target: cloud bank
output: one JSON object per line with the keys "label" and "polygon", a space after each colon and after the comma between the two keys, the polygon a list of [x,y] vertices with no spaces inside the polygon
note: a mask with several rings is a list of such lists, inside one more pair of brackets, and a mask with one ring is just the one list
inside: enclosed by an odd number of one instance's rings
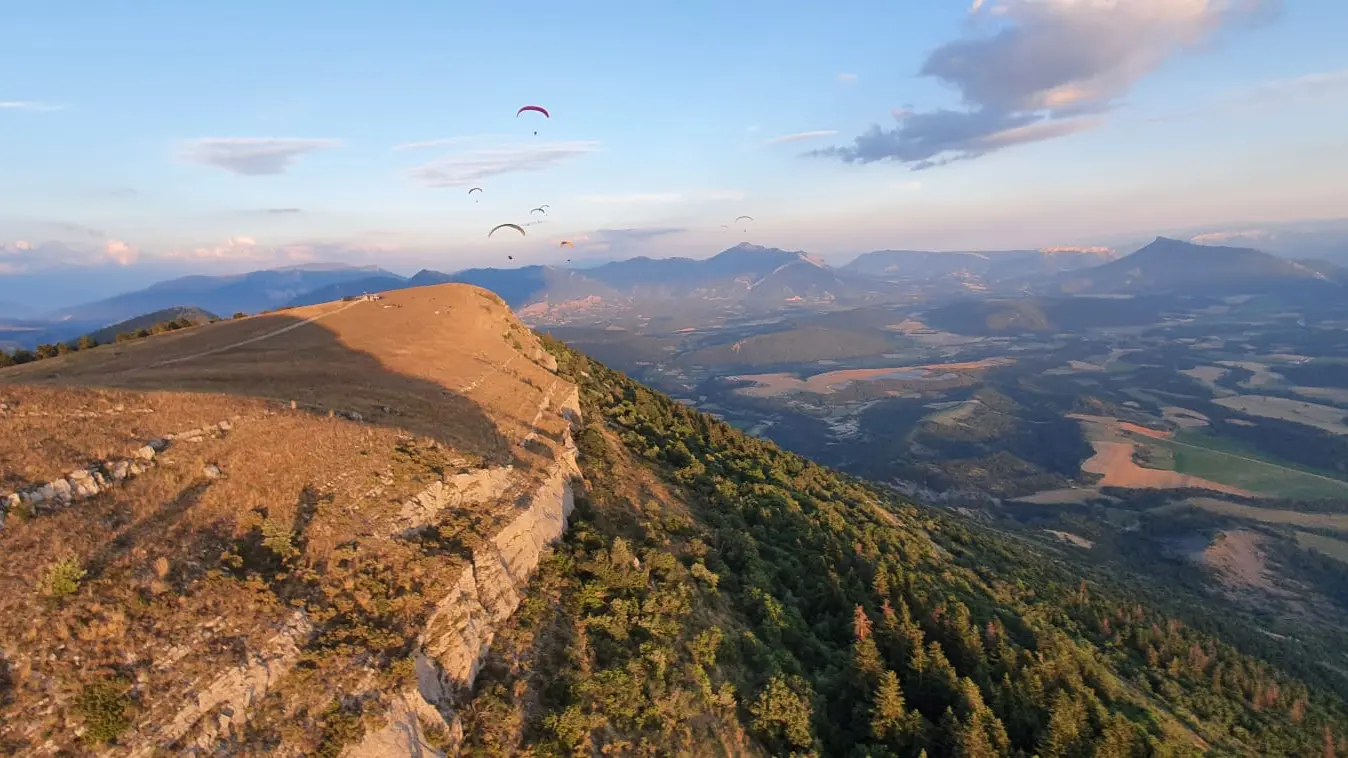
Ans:
{"label": "cloud bank", "polygon": [[553,168],[571,159],[594,152],[600,148],[599,141],[571,141],[479,149],[436,160],[410,170],[408,176],[428,187],[459,187],[474,184],[486,178],[510,173],[540,171]]}
{"label": "cloud bank", "polygon": [[964,109],[941,109],[925,112],[895,111],[896,127],[886,129],[876,124],[853,140],[853,145],[811,152],[855,164],[889,160],[908,164],[915,170],[978,157],[1011,146],[1052,139],[1092,129],[1130,88],[1174,55],[1196,48],[1225,26],[1272,7],[1277,0],[979,0],[969,9],[974,31],[990,27],[991,33],[971,34],[938,47],[928,57],[919,73],[942,81],[959,92]]}
{"label": "cloud bank", "polygon": [[121,240],[108,239],[100,245],[73,245],[58,241],[33,242],[25,240],[0,242],[0,274],[17,274],[35,270],[69,267],[97,266],[112,263],[122,266],[133,265],[139,258],[139,249]]}
{"label": "cloud bank", "polygon": [[339,147],[343,144],[340,140],[329,139],[273,138],[202,138],[187,141],[182,145],[181,156],[185,161],[216,167],[235,174],[253,176],[282,174],[300,157],[311,152]]}

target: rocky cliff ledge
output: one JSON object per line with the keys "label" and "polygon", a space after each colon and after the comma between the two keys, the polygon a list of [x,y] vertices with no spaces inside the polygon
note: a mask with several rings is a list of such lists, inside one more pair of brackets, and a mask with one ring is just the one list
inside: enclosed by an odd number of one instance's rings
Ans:
{"label": "rocky cliff ledge", "polygon": [[473,551],[472,562],[463,571],[455,589],[438,603],[416,644],[416,686],[396,695],[387,713],[387,724],[342,753],[347,758],[384,758],[388,756],[439,756],[445,754],[427,742],[426,727],[448,734],[451,749],[458,746],[463,732],[455,710],[456,698],[470,691],[481,665],[501,624],[519,607],[523,589],[549,545],[561,538],[574,505],[573,482],[580,474],[576,461],[576,450],[568,430],[562,454],[521,512],[482,547]]}

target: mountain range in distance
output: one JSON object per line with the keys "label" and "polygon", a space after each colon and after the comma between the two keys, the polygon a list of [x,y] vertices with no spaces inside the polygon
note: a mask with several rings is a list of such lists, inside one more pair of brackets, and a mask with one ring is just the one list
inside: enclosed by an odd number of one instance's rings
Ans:
{"label": "mountain range in distance", "polygon": [[490,289],[536,324],[591,319],[640,306],[657,312],[663,303],[685,309],[689,303],[742,315],[794,308],[827,309],[896,302],[939,295],[1131,296],[1173,294],[1248,294],[1330,296],[1344,292],[1348,271],[1322,260],[1295,261],[1250,248],[1202,245],[1158,236],[1153,242],[1125,257],[1103,247],[1064,247],[1024,250],[942,252],[889,250],[866,253],[837,268],[809,254],[742,243],[707,259],[638,257],[579,269],[538,264],[516,268],[477,268],[448,273],[424,269],[409,277],[375,266],[314,264],[223,276],[187,276],[48,314],[0,312],[0,344],[28,346],[44,341],[68,340],[144,314],[177,307],[192,307],[224,316],[320,303],[363,294],[445,283],[467,283]]}

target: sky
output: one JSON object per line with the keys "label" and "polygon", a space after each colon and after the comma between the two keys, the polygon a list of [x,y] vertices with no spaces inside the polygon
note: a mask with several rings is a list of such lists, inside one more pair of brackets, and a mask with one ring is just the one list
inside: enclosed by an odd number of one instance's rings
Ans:
{"label": "sky", "polygon": [[[1221,234],[1251,224],[1348,217],[1348,46],[1348,4],[1338,0],[1071,0],[737,2],[352,2],[108,3],[57,1],[5,4],[6,54],[0,58],[0,301],[55,302],[149,283],[175,273],[219,273],[323,261],[381,265],[397,272],[645,255],[705,257],[741,241],[805,250],[839,262],[865,250],[992,248],[1081,244],[1176,227]],[[516,110],[533,103],[547,108],[551,117]]]}

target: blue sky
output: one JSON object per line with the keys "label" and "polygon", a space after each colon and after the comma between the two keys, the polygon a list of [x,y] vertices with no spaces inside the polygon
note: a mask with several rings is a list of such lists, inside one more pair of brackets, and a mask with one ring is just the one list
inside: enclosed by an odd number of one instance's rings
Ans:
{"label": "blue sky", "polygon": [[[226,271],[319,260],[377,263],[398,270],[527,262],[638,254],[706,256],[744,239],[841,258],[866,249],[1084,244],[1118,233],[1348,215],[1348,53],[1338,31],[1348,27],[1348,4],[1335,0],[998,0],[963,2],[482,2],[94,3],[7,3],[6,54],[0,62],[0,301],[23,299],[17,285],[51,268],[80,268],[77,279],[120,281],[178,271]],[[548,217],[521,239],[484,238],[496,222],[521,222],[545,202]],[[744,212],[756,218],[749,231],[719,228]],[[551,120],[514,112],[533,102],[550,108]],[[485,188],[478,203],[466,195],[473,184]],[[575,253],[556,248],[562,238],[576,241]]]}

